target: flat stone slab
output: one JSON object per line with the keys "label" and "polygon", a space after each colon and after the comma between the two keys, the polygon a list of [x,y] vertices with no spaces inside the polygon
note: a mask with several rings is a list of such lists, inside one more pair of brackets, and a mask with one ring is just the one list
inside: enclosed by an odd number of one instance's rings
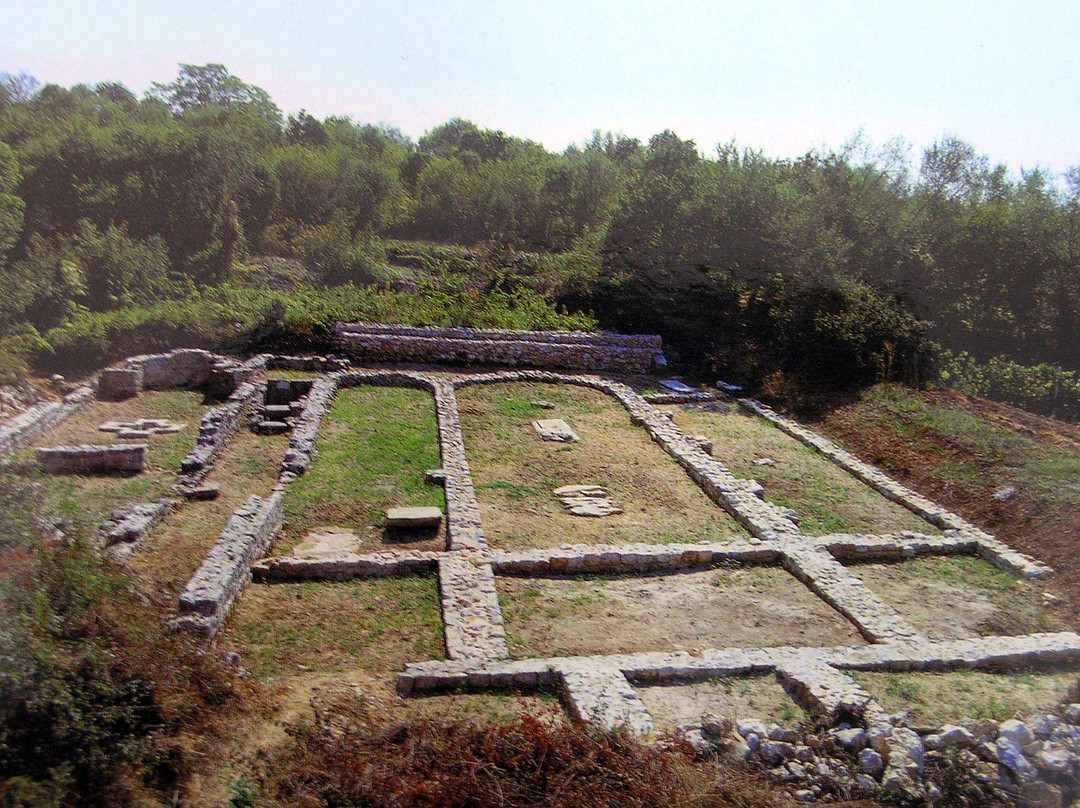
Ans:
{"label": "flat stone slab", "polygon": [[402,508],[391,508],[386,511],[386,526],[392,528],[438,527],[442,523],[443,515],[441,509],[434,507],[406,507]]}
{"label": "flat stone slab", "polygon": [[127,422],[110,421],[100,425],[98,429],[103,432],[116,434],[119,439],[144,439],[154,436],[175,434],[186,428],[186,423],[173,422],[166,419],[141,419]]}
{"label": "flat stone slab", "polygon": [[294,550],[292,556],[298,558],[318,558],[323,559],[339,557],[355,554],[359,546],[361,539],[357,533],[343,528],[329,527],[311,531],[306,534],[301,542]]}
{"label": "flat stone slab", "polygon": [[219,484],[209,483],[185,490],[184,495],[188,500],[197,501],[207,501],[217,499],[221,493],[221,488]]}
{"label": "flat stone slab", "polygon": [[669,392],[682,393],[693,393],[698,391],[694,388],[687,385],[680,380],[672,379],[666,379],[659,382],[660,388]]}
{"label": "flat stone slab", "polygon": [[546,441],[559,442],[576,442],[580,439],[574,432],[568,423],[561,419],[541,419],[533,422],[533,426],[542,439]]}
{"label": "flat stone slab", "polygon": [[596,485],[568,485],[554,490],[553,492],[572,515],[591,517],[604,517],[622,513],[622,509],[615,505],[606,489]]}

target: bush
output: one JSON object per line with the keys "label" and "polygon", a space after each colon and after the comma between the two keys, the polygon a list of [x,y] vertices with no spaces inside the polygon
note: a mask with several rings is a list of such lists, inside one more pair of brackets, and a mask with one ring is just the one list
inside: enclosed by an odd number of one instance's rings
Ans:
{"label": "bush", "polygon": [[271,760],[262,796],[280,805],[299,806],[334,805],[396,806],[572,806],[586,808],[593,806],[760,806],[775,805],[778,797],[771,788],[734,768],[698,762],[686,743],[671,741],[662,747],[650,746],[625,734],[604,734],[581,724],[555,723],[550,717],[525,715],[508,724],[456,723],[420,718],[407,723],[379,724],[352,701],[316,710],[315,723],[289,727],[291,741]]}
{"label": "bush", "polygon": [[1032,366],[1022,365],[1004,356],[993,357],[985,362],[980,362],[967,352],[943,351],[939,358],[938,383],[942,386],[1016,405],[1031,411],[1072,420],[1080,420],[1080,375],[1075,371],[1065,371],[1061,367],[1044,363]]}

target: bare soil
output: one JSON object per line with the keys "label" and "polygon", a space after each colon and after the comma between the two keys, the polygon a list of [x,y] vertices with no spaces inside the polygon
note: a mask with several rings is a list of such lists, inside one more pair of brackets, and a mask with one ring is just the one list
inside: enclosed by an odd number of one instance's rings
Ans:
{"label": "bare soil", "polygon": [[1013,635],[1062,630],[1062,623],[1043,606],[1039,584],[1017,579],[979,558],[955,556],[921,558],[889,564],[864,564],[852,566],[850,570],[861,577],[870,589],[895,609],[909,622],[933,640],[948,640],[991,635]]}
{"label": "bare soil", "polygon": [[[645,430],[632,424],[626,410],[616,401],[594,390],[566,385],[516,383],[470,387],[457,391],[466,448],[489,543],[500,550],[558,546],[573,543],[605,544],[716,541],[747,538],[745,531],[692,481],[682,468],[651,441]],[[552,491],[576,483],[606,487],[621,514],[600,518],[570,515]],[[581,441],[568,444],[542,441],[531,425],[534,419],[566,419]],[[531,402],[546,401],[556,405],[548,410]]]}
{"label": "bare soil", "polygon": [[788,728],[795,728],[808,722],[808,716],[784,690],[779,681],[772,675],[720,679],[681,685],[640,687],[635,691],[653,717],[657,732],[670,732],[680,725],[700,723],[703,715],[708,714],[733,720],[756,718]]}
{"label": "bare soil", "polygon": [[498,578],[497,585],[512,653],[518,657],[613,654],[643,651],[697,650],[728,647],[859,645],[864,642],[853,626],[781,568],[751,567],[734,569],[720,568],[653,575],[557,578]]}

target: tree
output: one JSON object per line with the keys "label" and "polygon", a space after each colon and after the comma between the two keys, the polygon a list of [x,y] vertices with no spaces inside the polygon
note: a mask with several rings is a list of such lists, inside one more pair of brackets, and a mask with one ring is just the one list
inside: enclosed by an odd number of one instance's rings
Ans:
{"label": "tree", "polygon": [[281,113],[266,91],[254,85],[248,84],[230,73],[223,64],[212,63],[201,66],[181,64],[177,80],[169,84],[153,83],[148,95],[161,99],[178,115],[212,106],[228,107],[241,106],[250,108],[268,121],[280,123]]}
{"label": "tree", "polygon": [[7,254],[15,244],[22,229],[23,223],[24,201],[16,195],[21,176],[18,162],[14,153],[6,144],[0,141],[0,267],[2,267]]}

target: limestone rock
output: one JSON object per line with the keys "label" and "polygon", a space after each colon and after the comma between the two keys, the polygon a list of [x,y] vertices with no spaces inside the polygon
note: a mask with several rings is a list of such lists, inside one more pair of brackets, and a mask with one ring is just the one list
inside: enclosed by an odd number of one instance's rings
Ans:
{"label": "limestone rock", "polygon": [[441,509],[434,507],[406,507],[402,508],[391,508],[386,511],[386,526],[393,528],[437,527],[441,524],[443,516]]}
{"label": "limestone rock", "polygon": [[568,485],[554,490],[553,492],[572,515],[591,517],[604,517],[618,514],[624,512],[611,499],[607,490],[601,486],[591,485]]}
{"label": "limestone rock", "polygon": [[562,442],[566,443],[579,441],[579,438],[566,421],[562,419],[541,419],[533,422],[533,427],[544,441],[555,442]]}

